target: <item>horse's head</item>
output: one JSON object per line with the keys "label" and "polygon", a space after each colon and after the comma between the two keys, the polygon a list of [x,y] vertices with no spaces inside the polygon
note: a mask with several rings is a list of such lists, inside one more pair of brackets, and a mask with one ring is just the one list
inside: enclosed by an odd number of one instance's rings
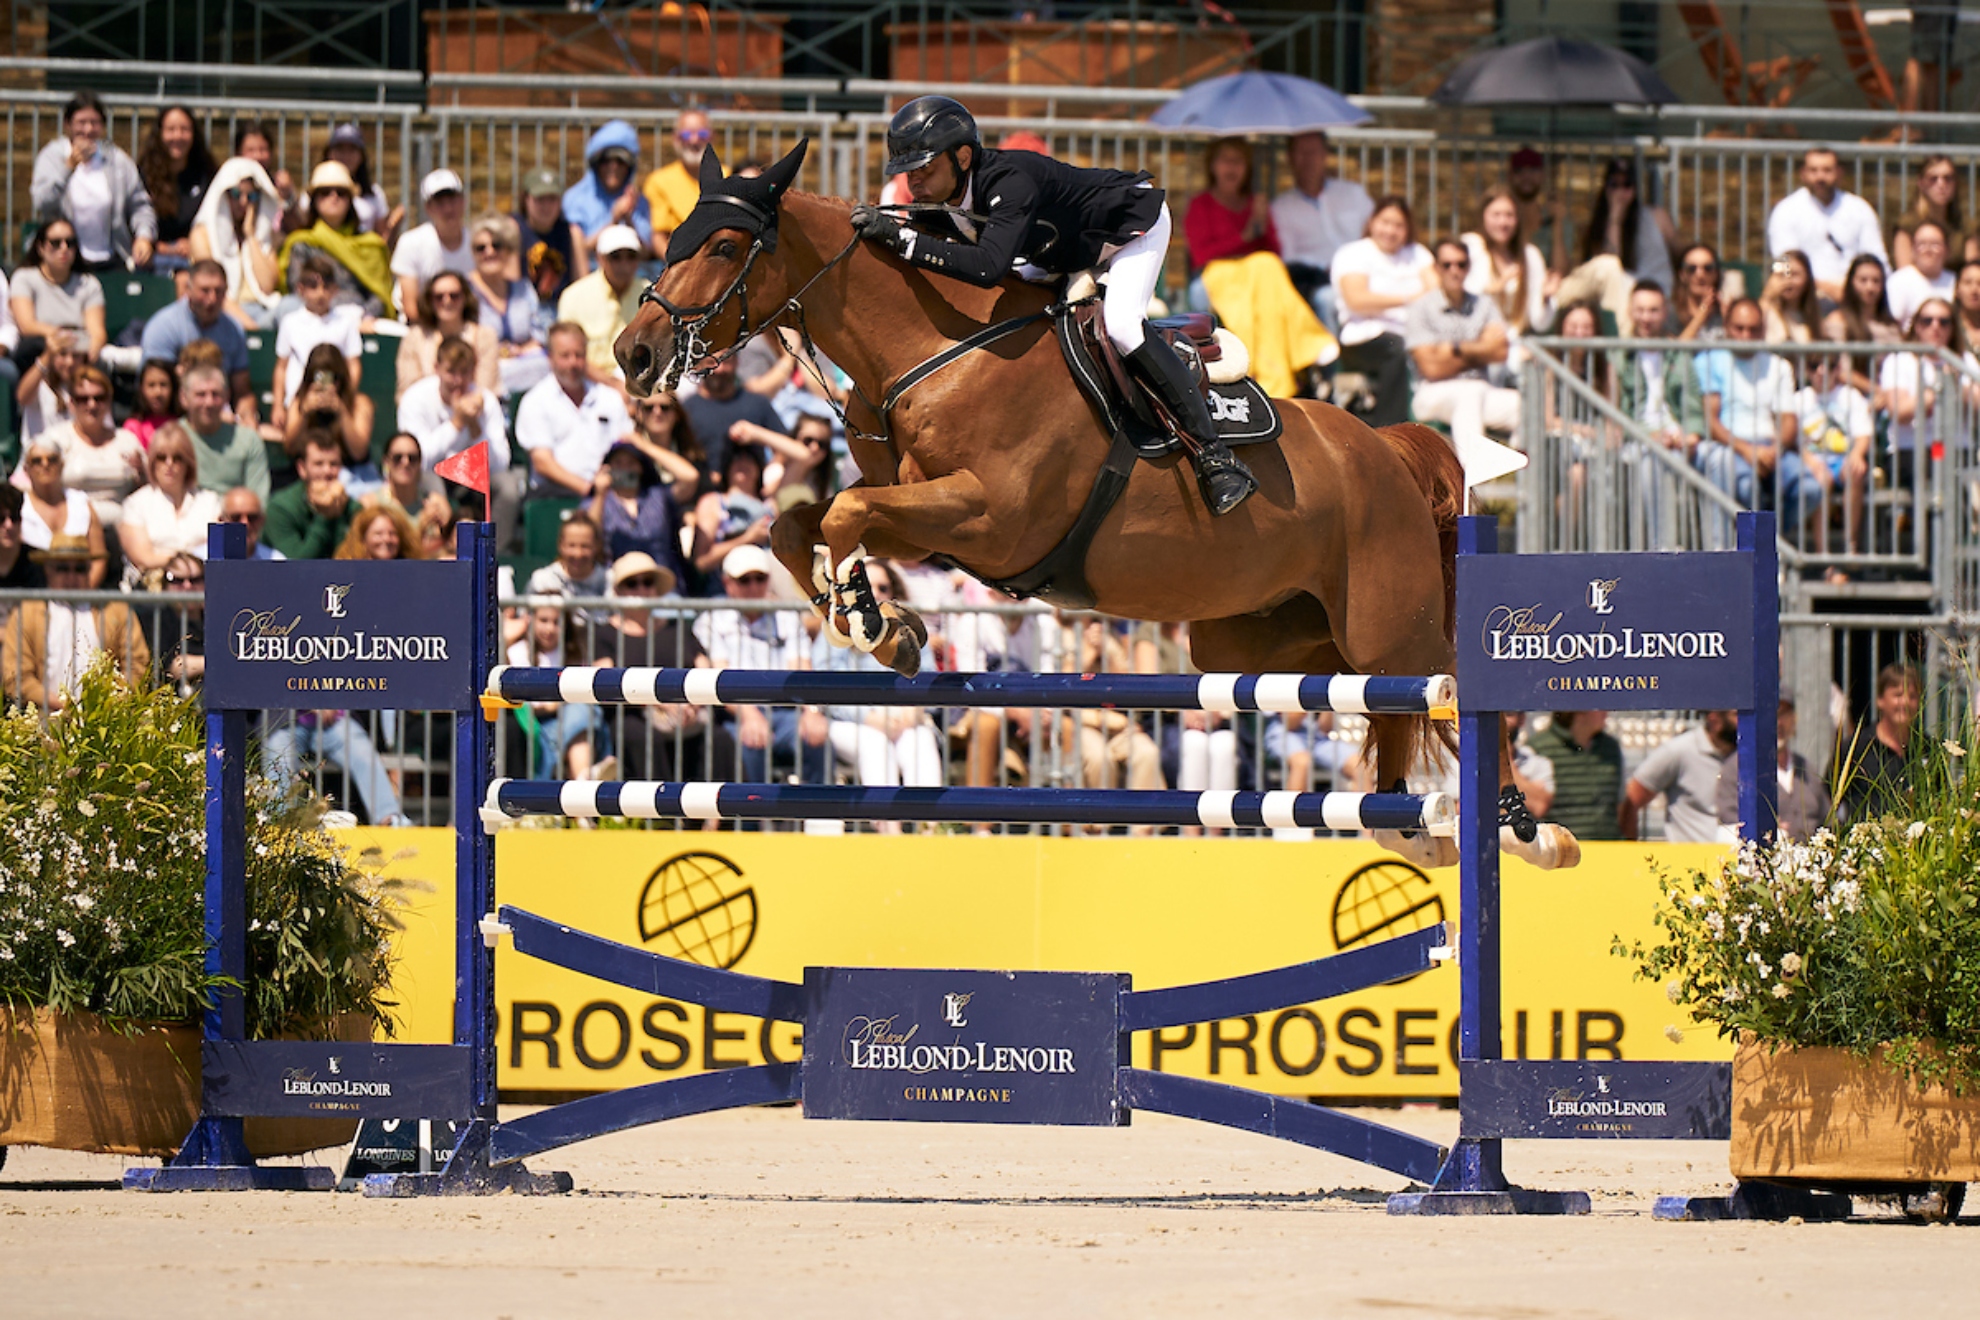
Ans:
{"label": "horse's head", "polygon": [[809,145],[807,138],[757,178],[726,178],[714,148],[705,151],[700,166],[700,200],[667,243],[667,268],[642,297],[638,312],[613,348],[630,390],[642,398],[657,388],[674,389],[683,373],[731,350],[775,316],[790,293],[780,263],[768,259],[777,251],[779,203],[795,178]]}

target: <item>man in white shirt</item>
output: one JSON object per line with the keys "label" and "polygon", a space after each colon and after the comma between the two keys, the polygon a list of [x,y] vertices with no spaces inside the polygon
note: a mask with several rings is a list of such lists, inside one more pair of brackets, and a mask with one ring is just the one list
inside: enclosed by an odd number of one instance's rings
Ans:
{"label": "man in white shirt", "polygon": [[1339,332],[1335,295],[1328,275],[1335,253],[1342,245],[1361,238],[1374,208],[1372,199],[1361,184],[1331,177],[1331,149],[1325,134],[1317,131],[1295,135],[1287,144],[1294,186],[1281,193],[1271,204],[1272,217],[1289,276],[1330,330]]}
{"label": "man in white shirt", "polygon": [[490,501],[498,532],[498,544],[509,544],[520,504],[521,472],[509,473],[509,448],[500,400],[475,384],[476,358],[474,348],[458,337],[444,339],[436,352],[436,372],[412,385],[398,402],[398,430],[411,434],[420,444],[425,469],[430,472],[437,463],[486,440],[490,481]]}
{"label": "man in white shirt", "polygon": [[1767,225],[1768,250],[1772,257],[1797,249],[1809,258],[1819,294],[1832,302],[1841,302],[1849,264],[1858,255],[1869,252],[1888,268],[1889,262],[1877,214],[1866,200],[1839,188],[1839,161],[1834,151],[1816,146],[1805,152],[1801,169],[1802,187],[1775,204]]}
{"label": "man in white shirt", "polygon": [[586,498],[594,494],[596,480],[611,444],[629,437],[634,428],[619,391],[591,380],[586,370],[588,338],[584,327],[573,322],[557,322],[547,335],[551,376],[530,389],[520,403],[516,420],[516,439],[529,456],[532,473],[530,485],[533,494]]}
{"label": "man in white shirt", "polygon": [[1487,370],[1506,361],[1510,349],[1506,325],[1496,302],[1463,288],[1470,268],[1469,252],[1461,242],[1448,238],[1437,241],[1434,252],[1440,287],[1407,306],[1405,342],[1420,378],[1412,399],[1413,413],[1419,420],[1445,422],[1451,427],[1452,444],[1471,478],[1476,457],[1487,443],[1486,428],[1509,432],[1519,425],[1521,398],[1517,391],[1491,385]]}
{"label": "man in white shirt", "polygon": [[[810,645],[800,615],[789,611],[738,608],[709,611],[697,619],[692,630],[714,668],[808,670]],[[817,784],[827,782],[829,722],[820,708],[763,707],[742,705],[726,708],[720,718],[733,719],[745,780],[757,783],[767,782],[771,756],[779,750],[797,758],[802,782]],[[744,545],[729,552],[722,562],[724,594],[740,606],[772,604],[771,575],[777,568],[769,553],[760,546]]]}
{"label": "man in white shirt", "polygon": [[464,227],[465,204],[464,186],[457,172],[444,168],[431,171],[421,182],[420,195],[428,221],[404,234],[393,251],[390,269],[397,282],[398,304],[402,315],[409,317],[426,282],[444,270],[451,270],[466,279],[475,273],[475,261]]}
{"label": "man in white shirt", "polygon": [[1947,268],[1949,241],[1944,228],[1936,222],[1924,219],[1915,226],[1912,237],[1913,264],[1893,272],[1887,281],[1886,296],[1891,314],[1899,326],[1908,330],[1919,307],[1931,297],[1952,301],[1957,276]]}
{"label": "man in white shirt", "polygon": [[[1728,338],[1735,347],[1700,354],[1697,365],[1707,430],[1694,455],[1695,466],[1711,481],[1746,508],[1779,507],[1785,535],[1813,508],[1828,472],[1825,466],[1817,476],[1799,453],[1793,368],[1783,359],[1759,348],[1765,320],[1757,301],[1743,297],[1730,306],[1725,317]],[[1778,481],[1779,503],[1772,498]]]}

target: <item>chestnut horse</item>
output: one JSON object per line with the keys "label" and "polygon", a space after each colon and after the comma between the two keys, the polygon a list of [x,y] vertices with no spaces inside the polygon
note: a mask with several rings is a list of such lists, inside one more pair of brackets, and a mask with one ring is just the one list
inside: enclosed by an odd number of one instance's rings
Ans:
{"label": "chestnut horse", "polygon": [[[986,290],[918,269],[852,237],[846,201],[776,189],[768,203],[776,233],[766,247],[742,210],[702,197],[739,227],[714,229],[691,254],[678,251],[615,346],[629,388],[643,397],[673,373],[705,364],[749,334],[778,323],[802,330],[854,383],[846,434],[864,479],[828,500],[789,510],[773,526],[772,551],[797,580],[820,588],[819,607],[835,635],[828,597],[866,554],[911,560],[941,555],[981,578],[1006,579],[1037,564],[1068,532],[1093,487],[1111,440],[1073,378],[1047,319],[948,364],[900,398],[883,420],[870,405],[912,368],[994,323],[1043,311],[1057,291],[1013,278]],[[1210,517],[1186,460],[1141,461],[1092,543],[1085,568],[1098,611],[1131,619],[1187,622],[1192,662],[1201,670],[1426,675],[1453,669],[1455,523],[1464,477],[1448,442],[1423,426],[1374,430],[1336,406],[1287,399],[1281,440],[1245,451],[1260,489],[1227,517]],[[1368,721],[1379,785],[1401,781],[1436,742],[1427,716],[1373,716]],[[918,665],[921,621],[889,604],[884,634],[852,639],[904,674]],[[1542,826],[1537,844],[1506,845],[1542,864],[1571,864],[1578,851],[1567,832]],[[1423,865],[1456,861],[1449,839],[1383,839]],[[802,146],[766,174],[792,177]],[[1502,746],[1501,783],[1512,785],[1510,758]]]}

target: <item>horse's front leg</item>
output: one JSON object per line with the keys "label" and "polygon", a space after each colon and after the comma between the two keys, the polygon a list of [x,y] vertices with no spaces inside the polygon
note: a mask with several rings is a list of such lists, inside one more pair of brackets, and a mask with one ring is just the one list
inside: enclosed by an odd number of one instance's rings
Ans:
{"label": "horse's front leg", "polygon": [[826,500],[792,508],[778,517],[771,530],[771,551],[798,584],[809,589],[811,603],[823,622],[828,640],[834,645],[843,647],[851,643],[834,621],[832,607],[833,591],[828,553],[824,551],[822,524],[831,501]]}
{"label": "horse's front leg", "polygon": [[917,673],[927,629],[917,614],[900,602],[875,603],[861,562],[870,554],[889,558],[920,559],[932,554],[959,554],[973,530],[979,528],[989,502],[980,482],[968,473],[957,473],[930,481],[883,487],[856,485],[835,496],[822,519],[823,550],[835,600],[834,610],[844,615],[844,631],[854,644],[905,676]]}

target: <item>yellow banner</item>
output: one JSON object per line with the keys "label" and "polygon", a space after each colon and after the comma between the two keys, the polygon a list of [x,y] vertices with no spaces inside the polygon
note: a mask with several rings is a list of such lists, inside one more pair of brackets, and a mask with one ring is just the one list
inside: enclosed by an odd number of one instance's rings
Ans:
{"label": "yellow banner", "polygon": [[[798,982],[806,965],[1124,971],[1143,989],[1225,977],[1311,960],[1458,916],[1457,871],[1422,872],[1370,844],[1350,841],[897,837],[623,831],[507,830],[497,836],[498,899],[609,940],[759,976]],[[1714,866],[1724,850],[1710,845],[1589,844],[1577,869],[1547,873],[1507,860],[1503,877],[1504,1053],[1523,1058],[1730,1059],[1731,1047],[1669,1003],[1660,985],[1632,980],[1632,963],[1611,954],[1612,937],[1650,941],[1657,892],[1652,867]],[[1417,977],[1300,1008],[1135,1036],[1135,1065],[1295,1095],[1424,1098],[1454,1096],[1458,978],[1452,963]],[[497,956],[501,1088],[508,1091],[610,1090],[704,1070],[799,1058],[799,1029],[635,993],[521,956],[505,944]],[[403,855],[391,872],[430,882],[408,912],[394,984],[405,1041],[446,1041],[452,1028],[452,832],[402,829],[378,840]]]}

